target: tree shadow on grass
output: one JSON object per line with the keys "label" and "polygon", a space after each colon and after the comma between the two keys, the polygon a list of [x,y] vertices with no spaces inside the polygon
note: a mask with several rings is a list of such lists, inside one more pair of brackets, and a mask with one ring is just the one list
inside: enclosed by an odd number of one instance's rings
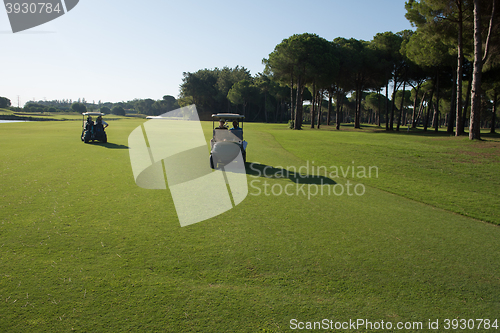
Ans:
{"label": "tree shadow on grass", "polygon": [[[398,132],[395,124],[393,130],[386,130],[384,123],[379,126],[372,124],[361,124],[361,129],[354,128],[354,123],[342,123],[339,131],[335,129],[335,124],[331,125],[322,125],[322,130],[334,132],[341,131],[375,133],[381,133],[397,135],[407,135],[429,137],[441,137],[443,138],[455,136],[455,132],[449,134],[446,130],[446,127],[440,127],[438,132],[436,132],[434,127],[428,127],[425,132],[420,124],[417,128],[410,128],[409,130],[407,125],[401,125]],[[480,141],[482,140],[493,141],[495,142],[500,140],[500,130],[496,129],[497,133],[489,133],[489,128],[482,128],[481,137]],[[469,134],[468,132],[468,128],[465,128],[465,132],[461,137],[467,138]]]}
{"label": "tree shadow on grass", "polygon": [[[455,133],[448,133],[447,131],[441,130],[436,132],[433,128],[426,131],[422,129],[418,128],[419,129],[410,129],[410,131],[405,130],[397,131],[385,131],[385,129],[382,131],[385,133],[397,135],[409,135],[426,137],[445,138],[455,138]],[[481,133],[481,137],[480,141],[488,140],[489,141],[498,141],[500,138],[500,134],[496,133],[493,134],[489,133]],[[469,134],[467,131],[459,138],[468,138]]]}
{"label": "tree shadow on grass", "polygon": [[486,138],[490,139],[488,141],[500,142],[500,133],[496,132],[498,133],[481,133],[481,138]]}
{"label": "tree shadow on grass", "polygon": [[[442,126],[439,131],[435,131],[435,129],[430,127],[425,131],[420,127],[414,129],[402,126],[398,132],[395,126],[393,130],[386,130],[384,126],[379,127],[371,126],[369,127],[361,128],[375,133],[382,133],[396,135],[406,135],[428,137],[437,137],[442,138],[451,137],[455,137],[455,133],[448,133]],[[480,140],[484,139],[488,139],[488,141],[497,141],[500,137],[500,133],[486,133],[482,132]],[[466,128],[463,135],[459,137],[467,138],[469,134]]]}
{"label": "tree shadow on grass", "polygon": [[327,177],[318,175],[313,175],[303,174],[296,172],[296,171],[300,171],[300,167],[295,171],[293,171],[294,168],[289,168],[289,170],[282,168],[278,168],[258,163],[248,162],[246,164],[246,174],[255,177],[259,177],[271,179],[278,179],[287,178],[293,182],[299,184],[333,185],[337,183],[333,180]]}

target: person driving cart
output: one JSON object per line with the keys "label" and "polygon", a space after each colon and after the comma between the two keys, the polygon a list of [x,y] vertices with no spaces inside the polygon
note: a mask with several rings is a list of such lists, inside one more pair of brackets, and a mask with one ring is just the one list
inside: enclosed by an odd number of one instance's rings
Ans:
{"label": "person driving cart", "polygon": [[225,125],[225,121],[221,119],[220,121],[219,119],[219,126],[214,129],[226,129],[227,131],[227,127]]}

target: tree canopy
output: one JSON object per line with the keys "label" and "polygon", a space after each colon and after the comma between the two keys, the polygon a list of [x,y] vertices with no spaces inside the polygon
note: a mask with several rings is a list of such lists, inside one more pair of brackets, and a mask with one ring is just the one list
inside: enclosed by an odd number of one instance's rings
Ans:
{"label": "tree canopy", "polygon": [[6,108],[11,106],[11,103],[10,99],[9,99],[5,97],[0,97],[0,108]]}

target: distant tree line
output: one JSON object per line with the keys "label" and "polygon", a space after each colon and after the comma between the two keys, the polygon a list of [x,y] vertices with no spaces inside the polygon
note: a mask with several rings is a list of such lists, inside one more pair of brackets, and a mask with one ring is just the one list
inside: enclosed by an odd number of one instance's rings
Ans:
{"label": "distant tree line", "polygon": [[[78,99],[78,101],[67,100],[37,101],[28,101],[21,110],[15,110],[24,112],[37,113],[75,112],[82,113],[89,111],[99,111],[106,114],[124,115],[129,114],[158,115],[180,108],[176,98],[166,94],[162,99],[158,100],[148,99],[135,99],[130,101],[113,103],[107,102],[90,103],[83,99]],[[10,106],[10,100],[0,96],[0,107],[6,108]]]}

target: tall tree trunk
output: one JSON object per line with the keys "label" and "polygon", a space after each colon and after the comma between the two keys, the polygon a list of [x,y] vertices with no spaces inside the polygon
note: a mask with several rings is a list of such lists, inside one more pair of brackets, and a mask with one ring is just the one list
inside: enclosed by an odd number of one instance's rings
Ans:
{"label": "tall tree trunk", "polygon": [[432,88],[430,96],[428,104],[427,102],[427,107],[426,116],[424,122],[424,131],[427,131],[428,126],[429,122],[430,114],[433,104],[433,100],[434,88]]}
{"label": "tall tree trunk", "polygon": [[456,105],[457,99],[456,101],[457,86],[456,88],[457,80],[457,70],[454,69],[452,72],[453,82],[452,95],[451,99],[451,103],[447,126],[447,133],[452,134],[454,133],[455,120],[456,116]]}
{"label": "tall tree trunk", "polygon": [[303,90],[302,83],[302,78],[299,76],[297,80],[296,109],[294,125],[294,129],[300,130],[302,127],[303,110],[302,91]]}
{"label": "tall tree trunk", "polygon": [[498,98],[498,89],[495,89],[494,92],[493,101],[493,105],[492,116],[490,133],[493,134],[495,133],[496,117],[497,108]]}
{"label": "tall tree trunk", "polygon": [[333,95],[333,90],[334,89],[330,88],[328,90],[329,95],[328,106],[327,126],[331,125],[330,124],[331,118],[332,105]]}
{"label": "tall tree trunk", "polygon": [[397,84],[396,77],[394,80],[394,84],[392,96],[392,103],[390,121],[390,125],[389,127],[392,132],[393,129],[394,116],[395,106],[395,98],[396,94]]}
{"label": "tall tree trunk", "polygon": [[316,88],[315,81],[313,81],[313,87],[312,98],[311,102],[312,102],[310,113],[311,123],[311,128],[314,128],[315,126],[315,117],[316,93]]}
{"label": "tall tree trunk", "polygon": [[386,102],[385,115],[386,131],[389,131],[389,120],[388,111],[389,107],[388,90],[388,81],[386,81],[386,90],[385,88],[386,94]]}
{"label": "tall tree trunk", "polygon": [[360,128],[361,118],[361,101],[362,97],[361,86],[358,90],[357,99],[357,112],[355,122],[355,128]]}
{"label": "tall tree trunk", "polygon": [[356,90],[356,98],[355,117],[355,124],[354,128],[360,128],[360,123],[361,105],[361,88],[359,85]]}
{"label": "tall tree trunk", "polygon": [[463,19],[462,0],[457,0],[457,5],[459,10],[458,27],[458,57],[457,72],[456,107],[456,136],[460,136],[464,133],[464,129],[462,117],[462,111],[463,107],[462,100],[462,91],[463,69],[463,63],[464,59],[463,50]]}
{"label": "tall tree trunk", "polygon": [[403,83],[402,99],[400,104],[400,108],[398,116],[398,121],[396,131],[399,131],[400,127],[402,112],[403,112],[404,102],[405,93],[406,83],[406,79]]}
{"label": "tall tree trunk", "polygon": [[341,106],[341,91],[339,88],[337,91],[337,97],[336,114],[336,130],[339,130],[340,128],[340,114],[342,109]]}
{"label": "tall tree trunk", "polygon": [[418,84],[416,88],[415,96],[413,106],[413,108],[411,120],[412,123],[411,128],[416,128],[416,122],[417,110],[417,106],[418,96],[420,88],[420,84]]}
{"label": "tall tree trunk", "polygon": [[462,121],[463,119],[462,125],[464,129],[464,133],[463,134],[465,133],[465,127],[467,127],[469,123],[467,115],[470,104],[472,87],[472,70],[469,75],[468,87],[467,88],[466,97],[464,105],[463,112]]}
{"label": "tall tree trunk", "polygon": [[293,90],[294,82],[293,77],[293,73],[291,76],[290,99],[290,119],[293,120],[295,119],[294,111],[294,107]]}
{"label": "tall tree trunk", "polygon": [[484,54],[482,58],[482,64],[484,65],[488,57],[490,48],[490,39],[493,28],[493,23],[496,11],[496,0],[492,0],[492,12],[490,17],[489,26],[488,32],[485,44],[485,49]]}
{"label": "tall tree trunk", "polygon": [[422,116],[424,108],[425,98],[427,94],[427,92],[425,92],[421,100],[418,113],[415,122],[415,127],[416,129],[416,125],[419,123],[420,119]]}
{"label": "tall tree trunk", "polygon": [[481,86],[482,64],[482,48],[481,25],[481,0],[474,0],[474,54],[473,79],[471,97],[471,110],[469,132],[469,140],[480,139],[480,120],[481,98]]}
{"label": "tall tree trunk", "polygon": [[381,121],[380,116],[381,108],[380,91],[381,90],[379,87],[377,96],[378,100],[378,104],[377,119],[377,124],[379,128],[381,125]]}
{"label": "tall tree trunk", "polygon": [[436,82],[436,97],[435,110],[433,119],[433,123],[435,128],[436,133],[438,131],[439,123],[439,110],[440,96],[440,92],[439,69],[437,69]]}
{"label": "tall tree trunk", "polygon": [[317,128],[319,129],[321,124],[322,106],[323,91],[321,90],[319,91],[318,92],[318,102],[319,108],[318,106],[317,123]]}

